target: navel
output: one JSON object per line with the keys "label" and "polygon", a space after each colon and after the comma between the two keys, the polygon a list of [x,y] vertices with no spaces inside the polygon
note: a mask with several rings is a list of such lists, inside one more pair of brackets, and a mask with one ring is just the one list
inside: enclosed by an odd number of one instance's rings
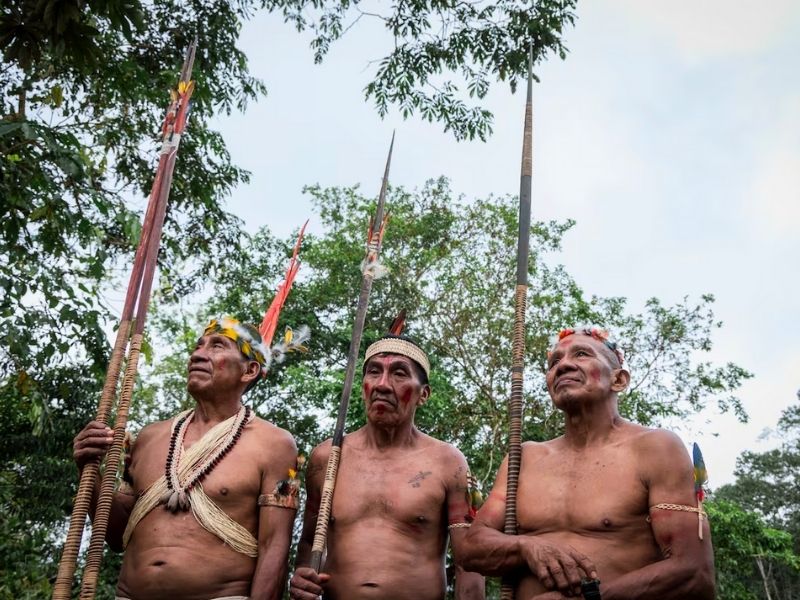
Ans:
{"label": "navel", "polygon": [[603,525],[607,528],[611,527],[612,525],[611,521],[607,518],[604,518],[602,522],[603,522]]}
{"label": "navel", "polygon": [[222,487],[220,490],[220,494],[224,496],[225,496],[228,494],[228,490],[226,487]]}

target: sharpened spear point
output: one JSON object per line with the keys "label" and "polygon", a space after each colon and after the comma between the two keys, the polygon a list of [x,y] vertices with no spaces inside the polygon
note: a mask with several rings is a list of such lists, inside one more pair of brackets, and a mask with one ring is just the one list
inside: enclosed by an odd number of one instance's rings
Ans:
{"label": "sharpened spear point", "polygon": [[385,199],[388,186],[388,180],[393,150],[393,146],[395,139],[395,131],[393,130],[389,151],[387,157],[384,174],[382,180],[376,212],[375,218],[373,222],[373,228],[371,233],[374,235],[380,227],[384,216],[384,211]]}

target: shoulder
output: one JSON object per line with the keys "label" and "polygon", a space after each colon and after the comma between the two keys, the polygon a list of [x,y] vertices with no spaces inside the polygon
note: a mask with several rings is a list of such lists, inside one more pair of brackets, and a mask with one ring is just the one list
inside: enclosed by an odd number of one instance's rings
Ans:
{"label": "shoulder", "polygon": [[439,440],[428,435],[420,432],[420,449],[428,454],[433,461],[444,465],[466,466],[467,462],[463,453],[453,444]]}
{"label": "shoulder", "polygon": [[534,441],[527,441],[522,443],[522,453],[523,459],[534,459],[541,458],[550,454],[558,452],[559,448],[563,445],[563,436],[558,437],[550,440],[540,442]]}
{"label": "shoulder", "polygon": [[296,455],[297,451],[297,447],[293,435],[286,430],[279,427],[268,421],[257,416],[246,426],[256,435],[252,436],[261,448],[271,454],[291,453]]}
{"label": "shoulder", "polygon": [[688,450],[679,436],[668,430],[643,428],[631,440],[631,453],[638,458],[639,463],[638,467],[644,480],[652,483],[660,481],[680,481],[692,478],[693,466]]}
{"label": "shoulder", "polygon": [[145,426],[135,435],[134,444],[133,442],[134,447],[144,447],[149,443],[167,436],[171,435],[173,419],[169,419],[152,423]]}
{"label": "shoulder", "polygon": [[315,466],[321,465],[323,469],[327,464],[330,454],[332,446],[332,439],[329,438],[312,449],[309,459],[309,469]]}
{"label": "shoulder", "polygon": [[632,432],[631,439],[631,443],[637,452],[643,455],[662,458],[662,459],[671,461],[679,458],[689,459],[689,455],[683,442],[679,436],[673,432],[665,429],[655,428],[648,428],[640,426],[633,426],[637,428]]}

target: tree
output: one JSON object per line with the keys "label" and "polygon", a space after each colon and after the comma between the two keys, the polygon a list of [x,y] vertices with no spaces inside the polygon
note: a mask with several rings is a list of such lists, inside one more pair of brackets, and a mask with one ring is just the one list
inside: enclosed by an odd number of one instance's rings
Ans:
{"label": "tree", "polygon": [[796,403],[783,411],[774,434],[780,441],[779,447],[762,453],[745,451],[738,457],[735,471],[736,481],[717,490],[716,496],[738,503],[747,510],[753,511],[763,517],[770,526],[787,532],[794,537],[794,552],[800,555],[800,490],[797,485],[800,478],[800,403]]}
{"label": "tree", "polygon": [[440,79],[443,72],[464,77],[468,96],[484,99],[493,75],[513,86],[524,73],[529,46],[537,63],[553,52],[564,58],[563,29],[574,22],[574,0],[543,0],[536,4],[506,0],[491,3],[415,2],[398,4],[382,14],[366,12],[359,3],[280,1],[215,2],[166,0],[144,3],[137,0],[16,0],[0,8],[0,48],[5,62],[0,70],[0,193],[4,213],[0,231],[0,382],[25,375],[34,390],[40,373],[56,365],[80,362],[99,373],[104,370],[108,353],[105,325],[114,320],[104,297],[123,278],[140,234],[141,206],[131,198],[144,198],[150,187],[167,90],[174,84],[183,53],[193,36],[199,38],[193,113],[181,148],[159,262],[165,303],[195,290],[199,274],[210,275],[237,250],[241,223],[222,209],[221,200],[249,175],[231,163],[223,139],[207,125],[211,114],[245,108],[247,102],[265,94],[266,86],[249,75],[246,58],[236,46],[241,23],[260,8],[280,15],[299,30],[312,30],[316,62],[322,61],[332,44],[363,18],[381,23],[394,41],[365,91],[383,115],[394,104],[407,116],[418,110],[427,121],[438,120],[459,138],[487,137],[491,129],[491,115],[478,105],[467,107],[454,81]]}
{"label": "tree", "polygon": [[[517,228],[516,199],[508,197],[471,201],[453,197],[446,179],[438,179],[414,193],[398,188],[391,189],[386,205],[391,212],[381,257],[390,274],[374,284],[365,330],[365,345],[382,334],[402,307],[408,311],[408,333],[418,338],[431,357],[433,397],[418,414],[422,430],[457,444],[464,451],[481,481],[489,485],[504,451],[513,313],[513,281]],[[685,416],[712,402],[745,418],[734,392],[749,373],[735,365],[716,366],[690,360],[693,351],[709,351],[714,322],[710,296],[668,307],[653,298],[641,314],[627,314],[625,298],[588,298],[561,266],[551,267],[545,256],[556,251],[572,223],[534,223],[532,230],[526,373],[526,439],[547,439],[561,433],[563,425],[544,388],[545,355],[552,335],[565,325],[591,322],[605,325],[620,333],[635,384],[621,400],[622,414],[650,426],[668,417]],[[308,234],[300,255],[304,265],[282,316],[281,324],[308,324],[312,331],[311,352],[276,367],[263,386],[250,393],[253,404],[265,416],[290,425],[306,450],[329,434],[330,424],[318,417],[331,415],[338,402],[353,319],[367,219],[373,203],[354,188],[308,188],[325,229],[317,235]],[[256,322],[274,292],[292,243],[279,241],[266,229],[261,229],[217,283],[196,317],[161,305],[156,312],[157,328],[166,335],[157,344],[164,348],[173,340],[174,354],[184,361],[200,327],[208,318],[228,313]],[[177,378],[155,368],[148,380],[151,396],[160,398],[158,405],[176,407],[186,400],[185,392],[170,384]],[[350,429],[364,421],[358,384],[351,403]]]}
{"label": "tree", "polygon": [[375,21],[387,31],[388,54],[370,62],[377,65],[373,80],[364,87],[365,98],[373,101],[380,115],[385,117],[391,105],[396,106],[405,118],[418,112],[424,120],[441,122],[458,139],[485,139],[491,134],[492,114],[478,103],[469,107],[463,99],[462,84],[469,98],[484,99],[490,88],[490,80],[508,81],[514,91],[520,78],[526,77],[529,51],[535,65],[552,53],[564,59],[567,51],[562,38],[565,29],[574,24],[576,0],[563,0],[468,2],[417,0],[363,9],[360,2],[316,1],[311,11],[305,1],[265,0],[267,10],[282,12],[285,20],[294,24],[299,31],[311,30],[315,62],[321,63],[332,45],[362,19]]}
{"label": "tree", "polygon": [[[516,239],[516,199],[508,197],[469,201],[453,197],[446,179],[439,179],[414,192],[391,188],[387,204],[391,211],[382,258],[390,273],[375,283],[369,309],[364,345],[381,335],[401,307],[408,310],[409,333],[418,338],[431,355],[433,396],[418,415],[421,429],[459,445],[487,491],[504,451],[510,359],[509,341],[513,318],[513,280]],[[533,223],[526,386],[526,438],[545,439],[561,433],[562,423],[547,398],[543,383],[545,354],[552,333],[565,325],[582,322],[605,324],[624,334],[624,348],[639,387],[622,400],[623,414],[654,425],[667,416],[688,414],[716,401],[721,410],[742,411],[734,392],[747,373],[733,364],[721,367],[688,361],[688,355],[710,348],[710,337],[715,326],[709,297],[668,307],[652,299],[641,314],[628,314],[624,298],[588,298],[562,267],[550,267],[551,259],[573,223]],[[374,210],[374,203],[355,188],[307,188],[321,217],[323,231],[308,235],[301,251],[302,269],[281,318],[279,335],[285,325],[309,324],[313,332],[309,352],[273,365],[267,379],[248,394],[248,402],[263,416],[291,430],[305,453],[330,434],[332,414],[340,393],[364,249],[367,216]],[[280,240],[265,229],[242,241],[242,252],[225,265],[225,277],[212,280],[202,303],[166,303],[163,289],[156,297],[151,324],[154,359],[142,370],[143,378],[134,400],[133,429],[153,420],[169,417],[189,401],[184,387],[187,355],[208,317],[231,314],[257,323],[281,279],[294,240]],[[91,375],[78,370],[53,375],[41,402],[48,412],[40,418],[38,427],[58,443],[43,445],[40,437],[31,437],[30,409],[14,410],[28,391],[15,379],[3,393],[2,413],[15,414],[13,435],[3,432],[10,445],[23,438],[26,445],[4,447],[11,458],[2,468],[14,477],[8,490],[17,498],[39,480],[27,464],[61,465],[45,477],[52,497],[34,496],[17,524],[56,531],[68,508],[75,483],[69,450],[70,439],[91,414],[96,394]],[[362,401],[357,390],[351,401],[350,430],[363,423]],[[675,378],[684,382],[679,388],[668,385]]]}
{"label": "tree", "polygon": [[103,369],[109,345],[102,327],[112,319],[106,303],[100,300],[118,278],[116,267],[125,271],[140,234],[140,212],[132,198],[145,198],[149,192],[157,151],[158,134],[171,87],[175,84],[184,52],[194,35],[200,35],[200,45],[195,71],[198,85],[187,135],[183,141],[166,223],[161,263],[162,279],[182,294],[193,287],[199,272],[208,272],[238,239],[239,222],[221,209],[221,201],[235,185],[247,179],[247,174],[231,164],[221,136],[207,127],[212,113],[243,107],[263,91],[263,86],[248,75],[246,60],[235,44],[246,9],[238,5],[194,3],[190,9],[171,2],[141,5],[136,1],[60,2],[26,0],[4,5],[0,17],[0,44],[5,60],[0,73],[0,190],[4,217],[0,226],[0,349],[0,375],[27,373],[33,380],[47,368],[76,358]]}
{"label": "tree", "polygon": [[793,552],[791,534],[768,526],[760,516],[732,502],[720,499],[705,503],[711,524],[714,546],[718,599],[723,600],[790,600],[797,597],[797,582],[800,575],[800,556]]}
{"label": "tree", "polygon": [[[51,596],[52,580],[56,572],[66,516],[71,510],[72,500],[77,490],[77,470],[71,458],[72,437],[94,414],[99,385],[93,375],[75,367],[60,367],[44,373],[34,387],[32,381],[25,377],[0,387],[0,477],[0,573],[0,598],[28,598],[32,600]],[[110,554],[104,562],[98,596],[100,600],[112,600],[120,559]]]}

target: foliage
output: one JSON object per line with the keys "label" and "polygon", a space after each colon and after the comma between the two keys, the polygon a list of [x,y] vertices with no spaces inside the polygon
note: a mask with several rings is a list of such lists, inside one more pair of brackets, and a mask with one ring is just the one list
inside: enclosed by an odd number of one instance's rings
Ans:
{"label": "foliage", "polygon": [[5,60],[0,73],[0,191],[4,217],[0,226],[0,374],[34,374],[79,356],[102,370],[108,348],[102,325],[111,320],[107,304],[100,299],[119,278],[117,268],[129,261],[140,234],[140,211],[130,197],[145,198],[152,180],[160,127],[168,99],[167,92],[176,82],[184,51],[195,34],[199,39],[193,112],[180,152],[163,239],[161,277],[180,294],[192,289],[200,272],[209,272],[237,241],[238,222],[221,209],[221,201],[235,185],[248,179],[246,173],[232,165],[220,135],[207,127],[212,114],[241,107],[264,91],[262,85],[248,75],[246,59],[234,45],[247,10],[239,5],[166,2],[140,4],[135,0],[112,0],[108,2],[59,2],[24,0],[4,5],[0,14],[0,44]]}
{"label": "foliage", "polygon": [[735,471],[736,479],[735,483],[721,487],[716,493],[718,497],[735,501],[746,509],[757,512],[773,527],[785,530],[793,536],[795,553],[800,554],[800,489],[797,484],[800,479],[800,403],[795,403],[783,411],[774,434],[780,441],[779,447],[762,453],[745,451],[738,457]]}
{"label": "foliage", "polygon": [[800,556],[793,552],[791,534],[771,528],[756,514],[748,511],[735,503],[724,500],[716,500],[705,504],[711,522],[716,566],[718,599],[723,600],[757,600],[765,597],[774,600],[790,600],[797,597],[798,589],[797,582],[800,575]]}
{"label": "foliage", "polygon": [[[21,378],[0,387],[0,512],[0,598],[41,598],[49,596],[64,533],[64,517],[72,511],[71,503],[77,487],[76,469],[71,457],[72,437],[93,415],[99,388],[95,379],[78,368],[57,368],[37,379]],[[98,598],[113,598],[113,591],[120,561],[118,557],[108,557],[101,572],[101,588]]]}
{"label": "foliage", "polygon": [[491,133],[492,114],[479,104],[469,106],[462,97],[484,99],[490,88],[490,80],[508,81],[513,91],[520,78],[526,77],[529,51],[535,65],[552,53],[564,59],[567,51],[562,39],[565,29],[574,23],[576,0],[541,0],[534,2],[507,0],[468,2],[417,0],[364,8],[364,3],[321,0],[312,3],[281,0],[263,0],[267,9],[281,11],[285,20],[294,24],[299,31],[311,29],[315,62],[322,62],[333,43],[342,37],[363,18],[375,21],[389,33],[391,51],[369,64],[378,63],[374,78],[364,89],[366,99],[372,100],[381,116],[386,116],[391,105],[396,105],[405,118],[417,112],[428,122],[438,121],[458,139],[486,139]]}
{"label": "foliage", "polygon": [[[402,307],[408,311],[408,331],[429,351],[432,363],[432,399],[418,412],[419,427],[435,436],[456,443],[468,457],[479,479],[489,485],[501,458],[505,442],[517,227],[516,200],[509,197],[470,201],[453,197],[446,179],[439,179],[412,193],[399,188],[390,190],[387,206],[391,212],[381,259],[391,272],[373,285],[364,337],[365,345],[382,334]],[[627,314],[625,298],[588,298],[561,266],[550,266],[547,255],[559,250],[560,240],[573,223],[535,223],[532,228],[526,369],[526,439],[547,439],[562,432],[561,418],[551,405],[544,386],[545,355],[553,333],[567,324],[595,322],[620,332],[636,385],[620,402],[624,415],[651,426],[668,417],[686,416],[711,402],[744,418],[735,390],[748,373],[736,365],[716,366],[689,358],[710,348],[712,330],[720,325],[713,320],[710,296],[666,308],[653,298],[641,314]],[[329,434],[331,416],[338,402],[361,274],[358,267],[363,256],[367,218],[374,204],[353,188],[308,189],[320,215],[323,231],[307,235],[300,257],[304,264],[281,319],[283,324],[308,324],[312,331],[311,351],[299,360],[293,358],[273,370],[265,384],[252,391],[249,398],[261,413],[292,430],[306,450]],[[245,244],[243,255],[229,266],[226,278],[214,285],[209,300],[195,317],[161,307],[156,316],[159,330],[170,334],[158,346],[165,347],[171,338],[184,342],[171,347],[184,360],[201,325],[210,317],[230,313],[256,322],[273,295],[294,240],[280,242],[265,228]],[[161,406],[178,406],[186,394],[162,383],[163,370],[148,380]],[[351,400],[350,429],[364,422],[358,382]]]}

